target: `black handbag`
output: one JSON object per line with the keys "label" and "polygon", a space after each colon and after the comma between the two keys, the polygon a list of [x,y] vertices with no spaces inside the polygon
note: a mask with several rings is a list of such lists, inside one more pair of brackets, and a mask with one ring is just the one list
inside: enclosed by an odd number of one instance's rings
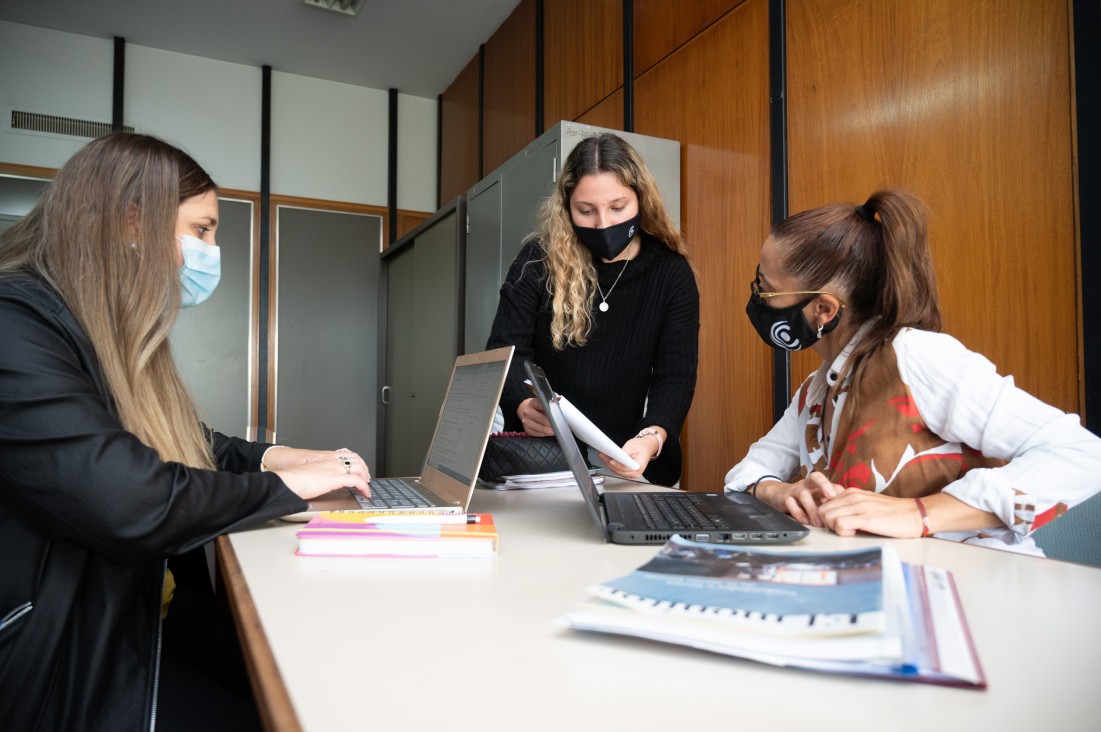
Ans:
{"label": "black handbag", "polygon": [[503,432],[490,435],[478,477],[486,482],[500,482],[504,480],[504,476],[533,474],[563,471],[570,469],[555,437],[533,437],[523,432]]}

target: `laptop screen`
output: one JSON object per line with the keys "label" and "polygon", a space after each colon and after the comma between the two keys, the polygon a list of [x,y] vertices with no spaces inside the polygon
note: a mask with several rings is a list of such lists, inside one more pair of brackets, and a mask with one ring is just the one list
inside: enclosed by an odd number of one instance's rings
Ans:
{"label": "laptop screen", "polygon": [[587,464],[559,405],[555,394],[542,368],[525,360],[524,368],[551,424],[553,431],[599,531],[603,538],[607,539],[604,528],[605,523],[601,508],[600,495],[593,481]]}
{"label": "laptop screen", "polygon": [[506,359],[476,363],[462,363],[462,358],[456,365],[426,461],[427,466],[465,485],[470,484],[478,470],[486,438],[497,404],[505,373],[510,361]]}

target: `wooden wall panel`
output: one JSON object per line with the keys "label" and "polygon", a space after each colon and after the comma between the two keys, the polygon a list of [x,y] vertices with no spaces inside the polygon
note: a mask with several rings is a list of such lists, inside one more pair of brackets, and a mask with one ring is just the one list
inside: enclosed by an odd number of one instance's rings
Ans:
{"label": "wooden wall panel", "polygon": [[479,178],[479,58],[476,54],[442,95],[441,124],[440,204],[465,193]]}
{"label": "wooden wall panel", "polygon": [[535,49],[536,13],[535,0],[522,0],[515,10],[485,44],[484,77],[484,127],[483,173],[487,174],[506,161],[535,138]]}
{"label": "wooden wall panel", "polygon": [[[947,330],[995,362],[1001,373],[1013,374],[1020,386],[1068,412],[1079,410],[1075,222],[1067,3],[1048,0],[923,0],[869,4],[863,0],[787,0],[790,205],[793,212],[836,200],[862,201],[877,185],[904,185],[926,201],[931,210],[931,236]],[[797,368],[792,377],[797,382],[806,368]]]}
{"label": "wooden wall panel", "polygon": [[623,83],[622,0],[544,0],[544,129],[548,129],[561,120],[574,120],[607,97]]}
{"label": "wooden wall panel", "polygon": [[[433,214],[429,212],[423,212],[398,209],[397,214],[397,230],[396,234],[399,239]],[[384,248],[388,246],[388,242],[383,243]]]}
{"label": "wooden wall panel", "polygon": [[623,130],[623,91],[621,87],[605,99],[578,117],[575,121],[585,124],[617,130]]}
{"label": "wooden wall panel", "polygon": [[692,0],[688,3],[681,0],[633,0],[634,35],[633,60],[635,77],[639,76],[671,52],[697,34],[741,2],[743,0]]}
{"label": "wooden wall panel", "polygon": [[680,485],[690,489],[718,489],[727,470],[743,457],[750,444],[771,428],[771,352],[760,340],[743,312],[761,245],[768,232],[770,204],[768,57],[768,0],[748,0],[637,80],[635,126],[637,132],[682,141],[682,221],[698,274],[701,297],[699,375],[695,398],[685,429],[685,469]]}

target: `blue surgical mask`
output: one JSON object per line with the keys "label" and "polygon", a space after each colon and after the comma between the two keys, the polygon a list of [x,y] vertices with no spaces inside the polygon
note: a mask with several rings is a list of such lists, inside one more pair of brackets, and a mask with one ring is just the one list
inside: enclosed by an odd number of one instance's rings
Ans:
{"label": "blue surgical mask", "polygon": [[180,270],[181,292],[180,307],[185,308],[195,306],[205,301],[213,292],[219,283],[221,271],[219,247],[207,244],[200,239],[190,235],[179,237],[184,263]]}

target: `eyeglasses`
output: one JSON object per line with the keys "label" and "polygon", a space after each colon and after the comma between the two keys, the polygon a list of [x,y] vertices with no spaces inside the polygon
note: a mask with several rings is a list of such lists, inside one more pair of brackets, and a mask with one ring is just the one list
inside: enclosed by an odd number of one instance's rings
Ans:
{"label": "eyeglasses", "polygon": [[[760,286],[759,265],[756,270],[756,277],[750,284],[752,299],[757,302],[771,298],[788,295],[826,295],[837,296],[827,291],[799,291],[775,292],[761,291]],[[841,302],[841,307],[845,307],[844,302]]]}

